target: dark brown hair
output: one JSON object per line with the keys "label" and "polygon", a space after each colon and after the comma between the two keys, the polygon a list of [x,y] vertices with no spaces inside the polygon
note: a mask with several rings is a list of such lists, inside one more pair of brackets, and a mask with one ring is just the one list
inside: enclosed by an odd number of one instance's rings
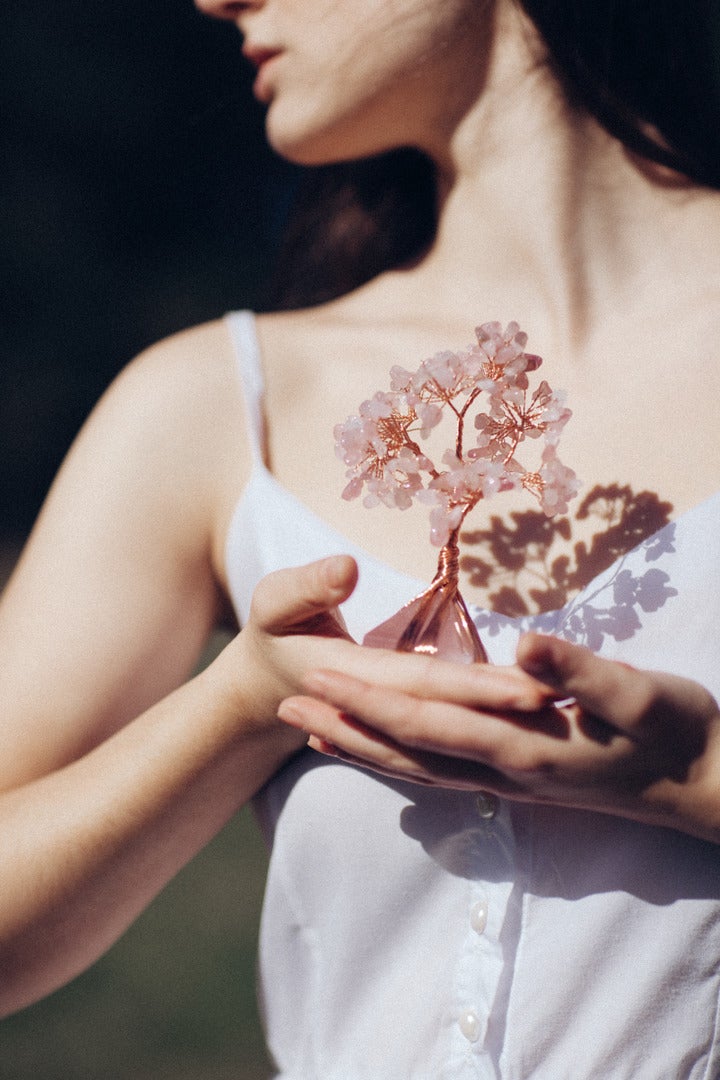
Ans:
{"label": "dark brown hair", "polygon": [[272,310],[297,308],[317,304],[346,293],[390,267],[401,265],[419,254],[434,232],[436,209],[435,169],[431,161],[419,151],[401,148],[375,158],[304,170],[275,265],[263,308]]}
{"label": "dark brown hair", "polygon": [[[563,85],[570,106],[586,111],[634,154],[678,172],[696,183],[720,189],[720,6],[713,0],[517,0],[536,26],[548,49],[548,62]],[[419,152],[403,148],[370,160],[334,165],[308,171],[302,182],[265,307],[291,308],[323,302],[344,293],[386,270],[419,255],[432,237],[435,225],[435,182],[433,164]]]}
{"label": "dark brown hair", "polygon": [[540,32],[548,48],[549,61],[562,84],[570,103],[587,111],[633,152],[674,170],[703,185],[720,188],[720,9],[714,0],[518,0]]}

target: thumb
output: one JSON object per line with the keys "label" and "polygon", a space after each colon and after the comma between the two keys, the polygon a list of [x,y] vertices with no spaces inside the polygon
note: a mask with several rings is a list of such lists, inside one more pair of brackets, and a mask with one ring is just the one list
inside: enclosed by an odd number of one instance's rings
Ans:
{"label": "thumb", "polygon": [[[283,569],[269,574],[258,583],[252,601],[250,618],[261,628],[270,633],[281,633],[300,626],[330,611],[349,597],[356,585],[358,573],[355,561],[350,556],[338,555],[298,567]],[[342,620],[338,618],[338,622],[342,627]]]}

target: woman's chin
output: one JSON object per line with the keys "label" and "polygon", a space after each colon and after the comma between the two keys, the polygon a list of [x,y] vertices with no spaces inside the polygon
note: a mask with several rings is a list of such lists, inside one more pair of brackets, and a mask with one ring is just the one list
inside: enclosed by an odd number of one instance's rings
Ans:
{"label": "woman's chin", "polygon": [[301,138],[296,135],[287,135],[283,133],[274,133],[269,126],[267,132],[268,141],[273,150],[280,156],[296,165],[311,167],[331,164],[343,159],[333,148],[322,141],[310,138]]}
{"label": "woman's chin", "polygon": [[274,102],[269,108],[266,118],[266,134],[269,144],[278,155],[295,164],[308,167],[325,165],[368,157],[391,147],[371,145],[367,139],[359,138],[357,132],[341,132],[335,127],[306,126],[283,115],[281,109],[274,107],[280,103]]}

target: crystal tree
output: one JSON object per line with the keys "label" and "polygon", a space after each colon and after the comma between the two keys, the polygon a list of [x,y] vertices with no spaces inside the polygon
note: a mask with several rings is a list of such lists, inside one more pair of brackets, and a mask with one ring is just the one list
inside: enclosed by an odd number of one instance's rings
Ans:
{"label": "crystal tree", "polygon": [[[531,493],[548,516],[566,512],[568,502],[580,488],[576,476],[556,455],[562,429],[571,415],[562,393],[553,391],[544,379],[532,392],[527,374],[540,368],[541,357],[525,352],[527,336],[514,321],[504,329],[499,322],[486,323],[476,329],[477,343],[460,352],[443,351],[422,363],[415,373],[396,366],[391,369],[391,388],[362,403],[358,413],[335,427],[336,452],[346,465],[348,482],[342,497],[349,500],[364,494],[363,504],[370,508],[381,504],[406,510],[415,500],[430,506],[430,542],[440,548],[437,574],[429,588],[364,637],[364,644],[407,651],[425,652],[467,662],[488,659],[460,592],[458,582],[458,536],[464,520],[481,499],[519,487]],[[439,468],[422,446],[448,414],[455,422],[454,444],[441,455]],[[520,462],[518,453],[527,440],[534,440],[536,450],[532,468]],[[471,419],[475,437],[470,447],[468,433]]]}

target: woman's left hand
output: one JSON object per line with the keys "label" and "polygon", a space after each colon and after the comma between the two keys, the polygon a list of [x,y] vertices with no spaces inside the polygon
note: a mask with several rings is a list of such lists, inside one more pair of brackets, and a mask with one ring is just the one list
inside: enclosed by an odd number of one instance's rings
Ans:
{"label": "woman's left hand", "polygon": [[423,668],[424,679],[405,687],[364,681],[336,671],[312,671],[305,680],[307,695],[289,698],[280,705],[280,719],[310,734],[310,747],[395,778],[448,788],[485,790],[515,800],[594,809],[657,825],[664,825],[720,843],[720,713],[713,697],[697,683],[674,675],[640,670],[597,657],[584,647],[537,634],[526,634],[518,644],[517,665],[536,682],[539,695],[529,694],[527,707],[515,695],[513,708],[500,708],[499,680],[517,683],[517,669],[476,665],[458,672],[457,682],[450,685],[443,661],[433,680],[433,659]]}

